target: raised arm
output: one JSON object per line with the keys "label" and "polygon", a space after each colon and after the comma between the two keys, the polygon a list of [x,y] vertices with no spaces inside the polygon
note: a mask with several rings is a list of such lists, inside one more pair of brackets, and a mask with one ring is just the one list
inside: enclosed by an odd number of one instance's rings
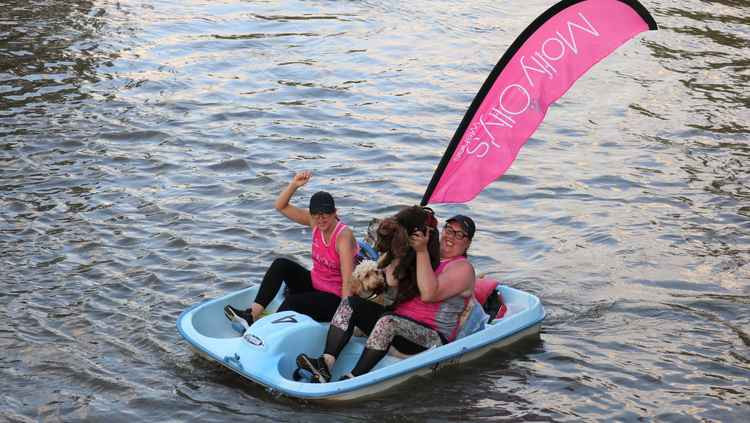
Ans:
{"label": "raised arm", "polygon": [[300,224],[311,227],[313,222],[310,214],[308,210],[299,208],[289,203],[290,199],[298,189],[309,181],[312,175],[310,171],[303,171],[296,174],[284,190],[279,195],[275,203],[275,208],[289,219]]}

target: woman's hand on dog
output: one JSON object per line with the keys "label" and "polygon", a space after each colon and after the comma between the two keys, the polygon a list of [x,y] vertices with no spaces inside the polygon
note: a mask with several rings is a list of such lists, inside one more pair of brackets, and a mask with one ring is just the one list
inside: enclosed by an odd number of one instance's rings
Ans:
{"label": "woman's hand on dog", "polygon": [[426,233],[419,230],[417,230],[410,235],[409,240],[410,245],[417,253],[422,252],[427,252],[427,247],[429,240],[430,236],[429,229]]}

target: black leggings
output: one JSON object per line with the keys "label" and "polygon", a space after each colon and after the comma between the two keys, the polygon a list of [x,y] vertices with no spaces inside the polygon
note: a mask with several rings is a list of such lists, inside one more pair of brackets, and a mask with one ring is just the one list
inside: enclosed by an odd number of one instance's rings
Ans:
{"label": "black leggings", "polygon": [[268,269],[262,281],[254,302],[266,308],[280,290],[282,282],[286,282],[287,290],[285,299],[277,311],[284,311],[289,310],[307,315],[319,322],[330,322],[341,300],[339,296],[326,292],[316,290],[312,284],[310,271],[294,261],[284,258],[277,258]]}

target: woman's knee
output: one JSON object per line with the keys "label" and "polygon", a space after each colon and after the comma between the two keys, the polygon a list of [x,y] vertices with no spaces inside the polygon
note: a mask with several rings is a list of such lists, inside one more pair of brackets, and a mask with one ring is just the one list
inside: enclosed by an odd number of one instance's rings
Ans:
{"label": "woman's knee", "polygon": [[393,340],[395,333],[395,321],[392,315],[387,315],[378,319],[368,338],[366,345],[369,348],[380,350],[387,350]]}
{"label": "woman's knee", "polygon": [[387,315],[379,318],[375,324],[372,332],[375,333],[386,334],[388,337],[395,332],[396,321],[392,315]]}
{"label": "woman's knee", "polygon": [[287,269],[292,265],[296,264],[295,262],[291,260],[286,258],[280,257],[281,258],[276,258],[272,263],[270,267],[270,269],[278,270],[283,269]]}

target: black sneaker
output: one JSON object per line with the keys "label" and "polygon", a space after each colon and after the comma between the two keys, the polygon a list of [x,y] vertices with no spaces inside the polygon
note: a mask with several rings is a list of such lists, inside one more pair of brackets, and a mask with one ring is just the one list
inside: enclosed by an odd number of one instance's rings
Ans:
{"label": "black sneaker", "polygon": [[345,374],[339,378],[338,381],[343,381],[355,378],[349,374]]}
{"label": "black sneaker", "polygon": [[227,305],[224,309],[224,313],[227,318],[231,321],[235,322],[235,321],[239,322],[242,326],[247,327],[253,324],[254,321],[251,313],[247,310],[240,310],[233,307],[231,305]]}
{"label": "black sneaker", "polygon": [[307,371],[313,374],[312,383],[327,383],[331,378],[330,372],[323,357],[315,358],[308,357],[306,354],[299,354],[296,360],[298,367]]}

